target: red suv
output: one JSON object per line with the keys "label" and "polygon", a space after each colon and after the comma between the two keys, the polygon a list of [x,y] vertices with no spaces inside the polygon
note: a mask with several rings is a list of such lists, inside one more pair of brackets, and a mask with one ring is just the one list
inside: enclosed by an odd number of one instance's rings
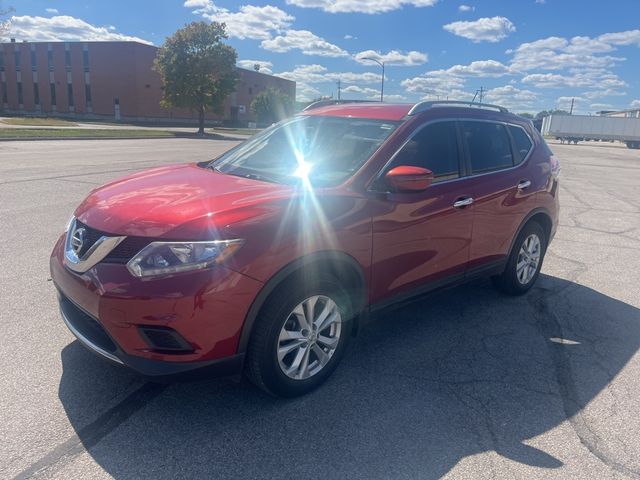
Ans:
{"label": "red suv", "polygon": [[292,396],[306,393],[323,382],[335,370],[350,338],[371,312],[432,290],[480,276],[491,276],[496,286],[508,294],[522,294],[531,288],[539,273],[548,243],[555,233],[558,216],[558,163],[531,122],[497,107],[456,102],[424,102],[416,105],[363,103],[319,104],[266,130],[210,162],[169,166],[138,173],[95,189],[78,208],[52,252],[51,265],[63,319],[82,344],[105,358],[153,378],[204,372],[220,375],[245,373],[256,385],[275,395]]}

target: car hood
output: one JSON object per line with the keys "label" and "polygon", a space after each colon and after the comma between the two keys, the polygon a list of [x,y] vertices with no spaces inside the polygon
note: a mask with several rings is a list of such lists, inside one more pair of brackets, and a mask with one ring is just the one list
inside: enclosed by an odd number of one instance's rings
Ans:
{"label": "car hood", "polygon": [[269,207],[271,200],[279,200],[291,196],[295,187],[221,174],[194,164],[182,164],[152,169],[120,179],[92,191],[74,213],[78,220],[100,231],[118,235],[141,236],[165,239],[188,239],[195,240],[225,237],[237,222],[247,222],[258,216],[278,214]]}

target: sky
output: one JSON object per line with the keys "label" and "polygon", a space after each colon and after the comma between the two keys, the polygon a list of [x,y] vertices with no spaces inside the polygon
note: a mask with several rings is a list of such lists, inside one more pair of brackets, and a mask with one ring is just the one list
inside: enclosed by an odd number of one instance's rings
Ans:
{"label": "sky", "polygon": [[111,0],[107,1],[51,0],[2,0],[1,9],[12,7],[8,37],[21,41],[134,40],[161,46],[165,38],[184,25],[195,20],[226,22],[229,43],[238,51],[238,65],[246,69],[260,63],[261,71],[296,80],[298,101],[337,95],[339,80],[342,99],[380,99],[381,67],[369,58],[385,63],[385,101],[414,102],[424,99],[471,100],[481,88],[485,102],[497,103],[517,112],[535,112],[555,108],[568,109],[574,98],[574,113],[592,114],[598,111],[640,107],[640,0],[460,0]]}

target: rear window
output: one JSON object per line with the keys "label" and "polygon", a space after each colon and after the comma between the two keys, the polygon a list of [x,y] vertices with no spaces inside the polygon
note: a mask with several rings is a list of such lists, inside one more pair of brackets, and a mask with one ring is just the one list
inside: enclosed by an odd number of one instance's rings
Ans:
{"label": "rear window", "polygon": [[516,159],[516,164],[522,162],[526,158],[530,151],[533,145],[529,137],[522,127],[514,126],[509,126],[510,132],[514,140],[516,149],[515,153]]}
{"label": "rear window", "polygon": [[472,173],[475,174],[485,173],[506,168],[513,166],[513,161],[511,147],[511,142],[505,127],[501,124],[489,122],[471,121],[462,121],[461,125],[463,137],[470,157]]}

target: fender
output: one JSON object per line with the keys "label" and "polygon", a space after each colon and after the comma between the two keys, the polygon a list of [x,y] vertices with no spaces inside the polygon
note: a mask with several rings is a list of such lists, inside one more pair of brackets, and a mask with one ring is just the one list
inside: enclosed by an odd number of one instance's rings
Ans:
{"label": "fender", "polygon": [[246,352],[253,328],[259,312],[270,295],[284,280],[294,273],[313,263],[319,263],[326,265],[330,263],[334,265],[347,263],[357,275],[359,286],[354,307],[354,312],[360,312],[366,307],[366,291],[365,276],[359,263],[352,257],[344,252],[336,251],[320,251],[299,258],[288,264],[273,275],[260,291],[254,300],[246,316],[237,349],[237,353],[241,354]]}
{"label": "fender", "polygon": [[[515,242],[524,227],[533,216],[543,213],[547,218],[548,216],[550,223],[554,224],[549,210],[543,207],[537,207],[527,214],[519,226],[511,241],[507,256],[511,255],[512,250]],[[548,245],[551,239],[547,239],[547,245]],[[551,231],[553,231],[553,225],[552,226]]]}

